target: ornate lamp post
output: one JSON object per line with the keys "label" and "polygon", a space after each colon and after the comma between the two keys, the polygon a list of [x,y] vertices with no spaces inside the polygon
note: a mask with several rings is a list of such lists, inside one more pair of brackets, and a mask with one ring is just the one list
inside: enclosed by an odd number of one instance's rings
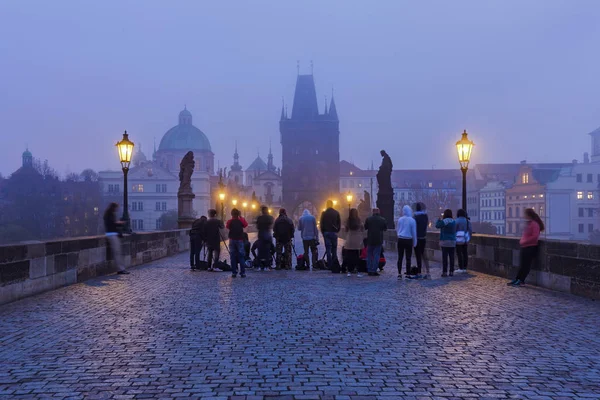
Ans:
{"label": "ornate lamp post", "polygon": [[124,177],[124,188],[123,211],[122,219],[125,224],[125,231],[130,233],[130,221],[128,209],[128,180],[127,180],[131,159],[133,153],[134,143],[129,140],[128,135],[126,130],[124,132],[122,140],[116,143],[116,147],[117,147]]}
{"label": "ornate lamp post", "polygon": [[465,129],[460,140],[456,142],[457,149],[459,162],[462,173],[462,177],[463,181],[462,186],[462,209],[467,211],[467,173],[472,151],[474,144],[474,142],[468,139],[467,132]]}
{"label": "ornate lamp post", "polygon": [[224,223],[224,218],[225,218],[224,214],[225,210],[224,207],[225,193],[224,192],[220,192],[219,194],[219,198],[221,202],[221,218]]}
{"label": "ornate lamp post", "polygon": [[349,215],[350,213],[351,206],[353,199],[353,195],[349,192],[346,196],[346,198],[348,205]]}

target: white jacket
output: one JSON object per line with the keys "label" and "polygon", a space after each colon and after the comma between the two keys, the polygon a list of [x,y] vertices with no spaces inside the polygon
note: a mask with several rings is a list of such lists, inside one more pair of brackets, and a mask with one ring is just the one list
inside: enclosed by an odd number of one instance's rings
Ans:
{"label": "white jacket", "polygon": [[403,208],[403,216],[399,218],[397,225],[397,235],[399,239],[412,239],[414,248],[417,244],[417,238],[416,221],[412,216],[412,212],[411,208],[407,204]]}

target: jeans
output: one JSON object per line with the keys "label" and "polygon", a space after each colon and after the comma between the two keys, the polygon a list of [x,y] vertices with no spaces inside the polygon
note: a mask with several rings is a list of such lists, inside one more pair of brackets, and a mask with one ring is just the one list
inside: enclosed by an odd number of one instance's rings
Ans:
{"label": "jeans", "polygon": [[207,246],[208,258],[207,263],[208,261],[208,268],[214,268],[214,265],[219,261],[220,255],[220,243],[218,244],[208,244]]}
{"label": "jeans", "polygon": [[398,258],[397,269],[398,267],[398,274],[401,275],[402,273],[402,264],[405,253],[406,255],[406,275],[411,275],[411,262],[413,246],[413,239],[398,238],[397,244]]}
{"label": "jeans", "polygon": [[468,266],[468,244],[464,244],[458,245],[457,243],[456,247],[456,251],[458,260],[458,263],[459,269],[466,270]]}
{"label": "jeans", "polygon": [[125,266],[124,261],[122,255],[122,251],[120,239],[117,235],[106,236],[108,242],[117,268],[120,271],[125,271]]}
{"label": "jeans", "polygon": [[415,248],[415,253],[417,265],[417,273],[422,275],[422,268],[423,262],[425,265],[425,272],[428,276],[430,274],[429,263],[425,252],[426,246],[426,239],[417,239],[417,245]]}
{"label": "jeans", "polygon": [[190,267],[198,267],[200,263],[200,254],[203,247],[203,242],[200,237],[190,236]]}
{"label": "jeans", "polygon": [[368,245],[367,250],[367,269],[369,273],[373,273],[377,272],[379,265],[379,260],[381,255],[381,251],[382,245]]}
{"label": "jeans", "polygon": [[334,259],[336,261],[338,260],[337,251],[338,237],[337,233],[333,232],[324,232],[323,234],[325,245],[326,250],[327,262],[329,269],[333,268]]}
{"label": "jeans", "polygon": [[240,266],[240,273],[245,276],[245,268],[246,266],[245,261],[244,240],[235,240],[229,239],[229,248],[232,271],[232,274],[238,274],[238,263]]}
{"label": "jeans", "polygon": [[528,275],[532,266],[534,259],[537,259],[539,246],[535,246],[525,247],[521,248],[520,253],[520,268],[516,278],[524,282]]}
{"label": "jeans", "polygon": [[[318,260],[318,256],[317,241],[316,239],[313,239],[309,240],[303,240],[304,254],[304,259],[306,267],[310,267],[312,261],[313,268],[314,267]],[[311,253],[312,259],[309,259],[309,248]]]}
{"label": "jeans", "polygon": [[442,249],[443,272],[444,274],[448,272],[448,262],[450,266],[450,273],[454,273],[455,255],[455,247],[442,247]]}
{"label": "jeans", "polygon": [[259,232],[258,237],[259,242],[258,251],[258,257],[260,262],[260,266],[264,268],[265,267],[271,267],[271,261],[272,257],[271,253],[272,243],[272,237],[271,232],[265,231],[263,232]]}

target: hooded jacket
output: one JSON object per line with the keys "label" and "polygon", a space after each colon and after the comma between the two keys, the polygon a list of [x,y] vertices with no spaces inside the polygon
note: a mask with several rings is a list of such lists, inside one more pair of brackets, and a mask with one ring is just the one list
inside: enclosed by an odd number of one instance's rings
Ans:
{"label": "hooded jacket", "polygon": [[429,223],[428,215],[427,215],[426,211],[418,211],[414,213],[414,218],[416,222],[417,235],[417,239],[426,239],[427,237],[427,231]]}
{"label": "hooded jacket", "polygon": [[301,233],[302,240],[314,240],[318,239],[318,233],[316,221],[316,218],[310,214],[309,210],[305,209],[300,219],[299,220],[298,229]]}
{"label": "hooded jacket", "polygon": [[417,231],[416,222],[412,215],[412,211],[409,205],[405,205],[402,210],[403,210],[403,216],[399,218],[397,225],[397,235],[399,239],[411,239],[413,243],[413,247],[416,247],[417,243]]}
{"label": "hooded jacket", "polygon": [[442,247],[454,247],[456,243],[456,223],[454,219],[450,218],[440,219],[436,222],[436,228],[440,229],[440,242],[442,243]]}

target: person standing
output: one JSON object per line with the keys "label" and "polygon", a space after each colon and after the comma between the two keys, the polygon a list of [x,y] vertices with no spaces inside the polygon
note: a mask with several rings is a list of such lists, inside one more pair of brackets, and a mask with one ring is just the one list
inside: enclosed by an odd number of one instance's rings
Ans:
{"label": "person standing", "polygon": [[208,271],[221,271],[215,267],[220,257],[220,245],[222,238],[221,233],[221,229],[224,229],[223,223],[217,216],[217,211],[213,209],[208,210],[209,218],[205,224],[205,234],[206,246],[208,254]]}
{"label": "person standing", "polygon": [[364,227],[367,232],[367,268],[369,276],[379,276],[377,270],[379,266],[379,259],[380,259],[383,242],[383,235],[387,228],[386,220],[380,215],[380,210],[376,207],[373,211],[373,215],[368,218],[367,219]]}
{"label": "person standing", "polygon": [[[417,245],[415,248],[415,253],[417,265],[417,279],[423,278],[426,279],[430,279],[430,275],[429,262],[426,253],[425,254],[427,233],[429,221],[425,206],[422,202],[416,203],[416,211],[414,217],[416,223],[417,237]],[[423,262],[425,265],[425,275],[422,275],[422,268]]]}
{"label": "person standing", "polygon": [[244,238],[244,230],[248,225],[247,221],[242,217],[239,210],[234,207],[231,211],[232,218],[226,222],[226,227],[228,230],[229,248],[232,273],[233,278],[237,277],[238,269],[238,263],[241,278],[246,278],[245,269],[246,265],[245,261]]}
{"label": "person standing", "polygon": [[204,240],[204,233],[205,225],[207,220],[206,216],[202,216],[193,222],[192,227],[189,233],[190,237],[190,264],[191,270],[195,270],[200,268],[200,254],[203,247]]}
{"label": "person standing", "polygon": [[337,254],[338,234],[341,228],[341,220],[339,212],[333,208],[333,202],[329,199],[326,204],[326,210],[321,214],[320,223],[320,228],[324,239],[326,251],[327,262],[329,270],[333,269],[334,263],[339,263]]}
{"label": "person standing", "polygon": [[310,212],[308,209],[305,209],[299,220],[298,229],[300,231],[303,244],[304,252],[303,258],[307,269],[310,269],[311,261],[308,253],[310,248],[312,259],[312,263],[313,269],[318,260],[318,231],[316,219]]}
{"label": "person standing", "polygon": [[466,273],[468,265],[468,246],[472,233],[472,227],[470,222],[467,217],[466,211],[460,208],[457,212],[456,225],[456,250],[458,261],[458,268],[455,273]]}
{"label": "person standing", "polygon": [[416,222],[412,215],[412,211],[409,205],[405,205],[403,208],[403,216],[398,219],[397,226],[397,235],[398,239],[397,241],[398,261],[397,265],[398,271],[398,279],[402,279],[402,260],[406,254],[406,276],[410,279],[414,279],[415,275],[411,269],[412,250],[417,244],[417,237]]}
{"label": "person standing", "polygon": [[272,256],[270,252],[272,245],[272,237],[273,217],[270,215],[266,206],[261,206],[261,214],[257,219],[256,225],[258,233],[258,256],[261,270],[270,270],[271,263],[270,260]]}
{"label": "person standing", "polygon": [[349,217],[346,223],[346,240],[344,246],[343,253],[344,257],[343,262],[347,269],[347,276],[350,278],[353,272],[357,274],[357,277],[362,277],[358,270],[360,261],[360,252],[362,248],[364,233],[364,227],[360,220],[357,208],[352,208],[349,213]]}
{"label": "person standing", "polygon": [[448,277],[448,265],[450,266],[449,277],[454,275],[456,236],[456,223],[452,216],[452,212],[450,209],[446,209],[443,214],[441,219],[438,219],[436,223],[436,228],[440,229],[440,246],[442,250],[442,260],[443,268],[442,277]]}
{"label": "person standing", "polygon": [[539,251],[539,237],[541,232],[545,230],[545,226],[539,215],[532,208],[526,208],[524,214],[526,221],[526,226],[520,241],[520,267],[517,275],[515,279],[507,284],[511,286],[519,286],[523,285],[530,271],[534,259],[537,259]]}
{"label": "person standing", "polygon": [[288,217],[285,209],[281,208],[279,211],[279,215],[276,221],[275,221],[273,229],[276,242],[276,269],[282,269],[291,270],[292,266],[292,241],[294,237],[295,228],[292,220]]}
{"label": "person standing", "polygon": [[119,238],[121,230],[125,222],[117,220],[116,216],[116,212],[119,206],[116,202],[110,203],[105,212],[103,217],[105,229],[105,234],[115,262],[118,270],[118,274],[130,274],[130,272],[125,269],[125,264],[122,255],[121,243]]}

